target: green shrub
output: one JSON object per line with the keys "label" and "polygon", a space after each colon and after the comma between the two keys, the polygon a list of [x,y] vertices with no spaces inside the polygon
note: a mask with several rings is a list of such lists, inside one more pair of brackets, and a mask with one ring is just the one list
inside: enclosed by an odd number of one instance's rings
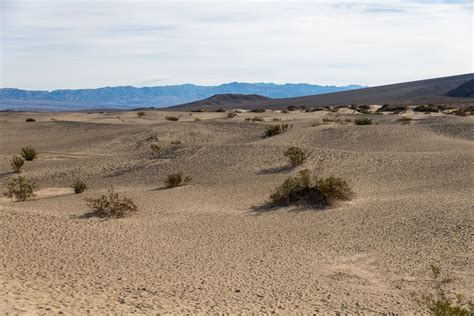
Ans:
{"label": "green shrub", "polygon": [[270,197],[270,203],[274,205],[287,205],[301,203],[306,203],[316,207],[322,208],[331,206],[338,200],[349,200],[353,195],[353,194],[349,185],[345,180],[331,176],[331,177],[324,179],[319,179],[315,176],[311,176],[309,169],[304,169],[299,172],[297,176],[293,177],[291,176],[286,179],[282,185],[278,187]]}
{"label": "green shrub", "polygon": [[167,179],[165,181],[166,187],[169,188],[177,187],[183,185],[188,184],[191,180],[191,178],[189,177],[183,177],[183,173],[180,171],[181,172],[174,173],[167,175]]}
{"label": "green shrub", "polygon": [[21,172],[21,169],[24,164],[25,160],[21,157],[17,156],[13,156],[11,161],[11,165],[12,167],[14,172],[19,173]]}
{"label": "green shrub", "polygon": [[145,116],[146,113],[142,111],[138,111],[140,112],[137,112],[137,116],[141,118],[141,117]]}
{"label": "green shrub", "polygon": [[273,125],[267,126],[264,132],[263,138],[271,137],[287,131],[289,125],[285,123],[286,124]]}
{"label": "green shrub", "polygon": [[37,159],[38,153],[35,149],[30,146],[28,146],[21,149],[21,155],[25,160],[30,161]]}
{"label": "green shrub", "polygon": [[180,118],[181,117],[171,116],[166,116],[165,119],[169,121],[178,121]]}
{"label": "green shrub", "polygon": [[161,147],[157,144],[152,144],[150,145],[151,153],[153,158],[160,158],[161,154]]}
{"label": "green shrub", "polygon": [[31,197],[35,196],[34,191],[37,187],[36,181],[20,176],[11,180],[7,185],[7,190],[3,195],[9,198],[14,198],[18,201],[24,201]]}
{"label": "green shrub", "polygon": [[79,194],[84,192],[87,188],[87,186],[85,182],[83,180],[79,179],[75,179],[72,184],[72,188],[74,189],[75,194]]}
{"label": "green shrub", "polygon": [[292,146],[285,151],[284,155],[288,158],[291,165],[291,166],[295,167],[301,165],[307,158],[307,153],[302,149],[298,147]]}
{"label": "green shrub", "polygon": [[366,117],[360,117],[362,118],[358,118],[354,120],[354,123],[357,125],[372,125],[373,123],[371,119]]}
{"label": "green shrub", "polygon": [[27,122],[36,122],[36,120],[32,118],[28,118],[24,121]]}
{"label": "green shrub", "polygon": [[129,198],[125,197],[121,198],[118,194],[113,191],[113,189],[108,190],[108,195],[103,195],[96,199],[90,198],[86,198],[87,205],[91,210],[92,214],[98,217],[107,218],[120,218],[130,214],[138,211],[138,209],[134,202]]}

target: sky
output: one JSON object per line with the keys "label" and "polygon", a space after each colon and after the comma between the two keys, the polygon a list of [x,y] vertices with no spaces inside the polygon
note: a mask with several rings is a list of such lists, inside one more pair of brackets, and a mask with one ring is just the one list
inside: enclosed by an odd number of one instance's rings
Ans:
{"label": "sky", "polygon": [[189,83],[204,85],[215,85],[230,82],[308,83],[326,85],[358,84],[371,86],[474,72],[473,1],[440,0],[328,1],[324,0],[288,1],[247,0],[231,1],[132,0],[124,1],[100,0],[89,1],[85,0],[0,0],[0,86],[36,90],[68,89],[131,85],[140,87]]}

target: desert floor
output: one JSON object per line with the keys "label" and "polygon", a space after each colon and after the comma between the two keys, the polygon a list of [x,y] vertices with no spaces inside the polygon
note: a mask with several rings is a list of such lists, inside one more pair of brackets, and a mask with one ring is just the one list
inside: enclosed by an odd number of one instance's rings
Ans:
{"label": "desert floor", "polygon": [[[22,175],[36,180],[39,185],[37,196],[25,202],[15,202],[0,196],[0,313],[115,313],[274,312],[278,313],[341,312],[415,312],[424,310],[415,302],[413,293],[429,293],[433,288],[430,276],[430,264],[439,266],[453,281],[445,285],[450,293],[463,293],[472,298],[474,291],[474,218],[473,214],[474,160],[474,118],[442,114],[404,113],[414,119],[406,125],[399,121],[401,114],[368,114],[378,124],[363,126],[346,123],[312,124],[325,118],[353,119],[362,116],[347,109],[341,111],[241,113],[236,118],[227,118],[225,113],[197,113],[149,111],[140,119],[135,112],[77,113],[0,113],[0,192],[4,192],[8,181],[17,175],[11,172],[10,160],[23,146],[31,145],[39,151],[39,159],[25,164]],[[349,180],[356,194],[355,198],[332,209],[316,210],[303,207],[262,208],[272,191],[288,176],[303,168],[315,169],[320,176],[336,175]],[[134,200],[141,211],[127,218],[106,220],[81,216],[89,212],[84,199],[101,195],[111,188]],[[290,144],[310,151],[310,157],[301,168],[289,169],[283,153]],[[294,125],[286,133],[263,139],[263,130],[275,117]],[[193,179],[189,184],[178,188],[164,189],[166,174],[181,170]],[[76,178],[84,179],[90,188],[82,194],[74,194],[70,184]],[[149,146],[156,142],[166,151],[162,159],[151,158]],[[248,122],[244,117],[264,117],[265,122]],[[181,116],[179,122],[165,120],[170,115]],[[37,122],[24,122],[29,116]]]}

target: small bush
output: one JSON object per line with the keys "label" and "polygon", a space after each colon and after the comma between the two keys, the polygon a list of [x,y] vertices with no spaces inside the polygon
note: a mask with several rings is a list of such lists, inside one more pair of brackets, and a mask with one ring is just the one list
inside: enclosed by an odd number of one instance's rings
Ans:
{"label": "small bush", "polygon": [[345,121],[343,122],[347,123],[351,123],[353,121],[351,119],[347,118],[343,120]]}
{"label": "small bush", "polygon": [[30,146],[28,146],[21,149],[21,155],[25,160],[30,161],[37,159],[38,154],[36,150]]}
{"label": "small bush", "polygon": [[270,195],[270,203],[274,205],[287,205],[301,203],[306,203],[316,207],[322,208],[331,206],[338,200],[349,200],[353,195],[349,184],[343,179],[331,176],[331,177],[324,179],[319,179],[315,176],[311,176],[308,168],[300,171],[296,177],[289,176],[282,185],[277,188],[275,192]]}
{"label": "small bush", "polygon": [[166,116],[165,119],[169,121],[179,121],[180,117],[172,116]]}
{"label": "small bush", "polygon": [[170,142],[172,145],[179,145],[183,143],[179,140],[175,140]]}
{"label": "small bush", "polygon": [[362,118],[358,118],[354,120],[354,123],[357,125],[372,125],[373,123],[371,119],[366,117],[360,117]]}
{"label": "small bush", "polygon": [[255,113],[262,113],[266,112],[266,109],[262,108],[258,109],[254,109],[250,110],[250,112]]}
{"label": "small bush", "polygon": [[300,107],[294,106],[288,106],[287,109],[287,111],[296,111],[301,109]]}
{"label": "small bush", "polygon": [[155,158],[160,158],[161,154],[161,147],[157,144],[152,144],[150,145],[151,153],[152,157]]}
{"label": "small bush", "polygon": [[423,112],[427,113],[434,112],[439,112],[440,109],[436,106],[432,104],[427,104],[429,105],[425,105],[415,106],[417,107],[413,108],[413,111],[418,112]]}
{"label": "small bush", "polygon": [[21,169],[24,164],[25,160],[21,157],[17,156],[13,156],[11,161],[11,165],[12,167],[14,172],[19,173],[21,172]]}
{"label": "small bush", "polygon": [[191,179],[190,177],[183,177],[183,173],[180,171],[181,172],[174,173],[167,175],[167,180],[166,178],[165,183],[167,188],[172,188],[187,184],[188,183],[192,180]]}
{"label": "small bush", "polygon": [[36,122],[36,120],[32,118],[28,118],[24,121],[27,122]]}
{"label": "small bush", "polygon": [[289,113],[289,111],[285,109],[281,110],[281,113],[285,113],[285,114]]}
{"label": "small bush", "polygon": [[251,119],[252,118],[249,117],[245,118],[245,121],[251,121]]}
{"label": "small bush", "polygon": [[287,131],[287,130],[289,126],[288,124],[280,124],[278,125],[273,125],[266,127],[265,131],[264,132],[263,138],[271,137]]}
{"label": "small bush", "polygon": [[277,122],[277,121],[281,121],[281,119],[279,118],[272,118],[272,121]]}
{"label": "small bush", "polygon": [[402,123],[403,124],[409,124],[414,120],[408,117],[402,117],[397,120],[397,121]]}
{"label": "small bush", "polygon": [[237,116],[237,113],[233,112],[229,112],[228,114],[227,112],[227,118],[233,118]]}
{"label": "small bush", "polygon": [[134,202],[129,198],[125,197],[121,198],[112,189],[108,191],[108,195],[103,195],[96,199],[90,198],[86,198],[87,205],[95,216],[105,218],[120,218],[130,214],[138,211],[138,209]]}
{"label": "small bush", "polygon": [[138,111],[140,112],[137,112],[137,116],[141,118],[141,117],[145,116],[146,113],[142,111]]}
{"label": "small bush", "polygon": [[265,120],[263,118],[259,117],[254,117],[253,119],[252,117],[252,122],[262,122]]}
{"label": "small bush", "polygon": [[288,148],[284,154],[289,160],[291,166],[294,167],[301,165],[307,158],[307,153],[302,149],[298,147],[292,146]]}
{"label": "small bush", "polygon": [[36,182],[30,179],[20,176],[11,180],[7,185],[7,190],[3,195],[9,198],[14,198],[18,201],[24,201],[31,197],[35,196],[34,190],[37,188]]}
{"label": "small bush", "polygon": [[193,119],[195,120],[193,121],[201,121],[201,119],[197,117]]}
{"label": "small bush", "polygon": [[408,110],[408,106],[404,105],[388,104],[384,104],[382,107],[377,110],[377,112],[391,112],[400,113],[405,111]]}
{"label": "small bush", "polygon": [[86,183],[83,180],[79,179],[75,179],[72,184],[72,188],[74,189],[75,194],[79,194],[84,192],[87,188],[87,187]]}
{"label": "small bush", "polygon": [[226,110],[222,108],[217,109],[215,112],[219,112],[217,113],[222,112],[226,112]]}

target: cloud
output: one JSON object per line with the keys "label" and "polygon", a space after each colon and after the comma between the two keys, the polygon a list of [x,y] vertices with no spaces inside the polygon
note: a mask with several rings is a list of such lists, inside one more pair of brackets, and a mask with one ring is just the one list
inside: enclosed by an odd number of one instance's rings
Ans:
{"label": "cloud", "polygon": [[42,89],[91,87],[114,85],[136,85],[184,83],[213,84],[234,81],[304,82],[326,84],[345,84],[356,83],[372,85],[460,73],[472,72],[472,5],[465,1],[309,1],[271,1],[261,0],[227,1],[86,1],[0,0],[2,16],[1,54],[2,86]]}

